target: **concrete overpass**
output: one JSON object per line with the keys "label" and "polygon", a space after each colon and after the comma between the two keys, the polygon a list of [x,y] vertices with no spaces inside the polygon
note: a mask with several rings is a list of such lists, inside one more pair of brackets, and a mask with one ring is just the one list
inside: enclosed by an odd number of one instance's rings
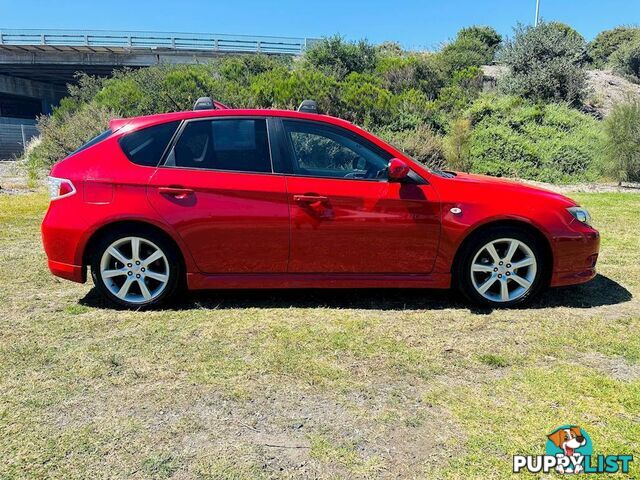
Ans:
{"label": "concrete overpass", "polygon": [[286,37],[185,33],[57,30],[24,30],[0,29],[0,159],[21,151],[26,128],[11,127],[7,125],[34,125],[36,116],[43,113],[49,113],[66,93],[66,84],[74,82],[74,73],[81,72],[101,76],[109,75],[114,69],[125,67],[137,68],[161,63],[178,64],[202,63],[223,55],[249,53],[262,53],[270,55],[300,55],[317,39]]}

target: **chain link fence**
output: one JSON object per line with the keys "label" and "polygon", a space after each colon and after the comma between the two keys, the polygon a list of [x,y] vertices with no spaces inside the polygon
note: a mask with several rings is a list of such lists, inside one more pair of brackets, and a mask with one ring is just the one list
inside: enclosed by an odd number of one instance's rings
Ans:
{"label": "chain link fence", "polygon": [[36,126],[32,124],[12,123],[0,123],[0,160],[9,160],[14,159],[22,155],[26,144],[34,137],[38,135],[38,131]]}

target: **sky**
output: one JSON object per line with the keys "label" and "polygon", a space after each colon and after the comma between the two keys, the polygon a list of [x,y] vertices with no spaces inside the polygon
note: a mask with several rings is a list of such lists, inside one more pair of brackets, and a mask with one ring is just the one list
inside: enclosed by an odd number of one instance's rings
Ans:
{"label": "sky", "polygon": [[[460,28],[474,24],[491,25],[503,35],[510,35],[516,23],[533,23],[535,8],[535,0],[329,0],[111,0],[98,2],[89,0],[0,0],[0,29],[17,29],[35,28],[122,30],[289,36],[314,38],[339,34],[351,40],[366,39],[374,43],[379,43],[387,40],[396,41],[407,49],[435,49],[454,36]],[[640,0],[540,0],[541,17],[547,21],[556,20],[570,24],[589,41],[600,31],[622,24],[640,25]]]}

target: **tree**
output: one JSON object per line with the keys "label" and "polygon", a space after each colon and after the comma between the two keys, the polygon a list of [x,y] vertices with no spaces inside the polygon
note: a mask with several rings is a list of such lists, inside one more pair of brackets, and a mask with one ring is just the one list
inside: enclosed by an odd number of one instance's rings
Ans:
{"label": "tree", "polygon": [[468,27],[460,30],[457,35],[459,39],[476,39],[486,46],[487,61],[484,63],[488,63],[493,59],[494,55],[502,42],[502,37],[494,28],[487,26],[479,26],[474,26]]}
{"label": "tree", "polygon": [[634,39],[640,37],[640,28],[634,27],[620,26],[613,29],[607,30],[600,32],[588,46],[588,52],[594,66],[598,68],[603,68],[608,65],[610,59],[613,54],[620,49],[620,47]]}
{"label": "tree", "polygon": [[640,77],[640,35],[623,44],[617,51],[612,54],[610,61],[614,69],[618,72],[632,77],[637,81]]}
{"label": "tree", "polygon": [[580,104],[585,95],[586,85],[586,43],[583,37],[569,26],[556,22],[544,22],[535,27],[518,25],[515,30],[515,35],[505,46],[500,53],[500,61],[509,67],[510,73],[501,81],[501,87],[506,93],[519,95],[534,100],[558,102],[567,102],[573,105]]}
{"label": "tree", "polygon": [[492,62],[496,51],[503,38],[491,27],[477,26],[472,26],[459,31],[454,41],[444,46],[438,56],[443,71],[446,76],[450,78],[457,71],[470,67],[478,67]]}
{"label": "tree", "polygon": [[605,121],[605,160],[604,171],[620,183],[624,181],[640,181],[640,100],[630,98],[626,102],[616,105],[609,116]]}
{"label": "tree", "polygon": [[303,61],[308,65],[328,75],[332,75],[341,80],[351,73],[364,73],[371,72],[375,69],[377,57],[377,51],[375,47],[363,39],[357,43],[345,41],[341,36],[334,36],[322,40],[311,46],[304,54]]}

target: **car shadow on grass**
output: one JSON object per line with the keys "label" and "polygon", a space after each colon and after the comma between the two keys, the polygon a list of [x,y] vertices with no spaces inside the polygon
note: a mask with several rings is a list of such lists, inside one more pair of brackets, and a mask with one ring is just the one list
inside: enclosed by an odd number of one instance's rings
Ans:
{"label": "car shadow on grass", "polygon": [[[421,310],[466,309],[473,313],[484,314],[492,313],[493,309],[474,306],[467,302],[461,294],[454,290],[402,289],[290,289],[288,290],[213,290],[186,293],[170,304],[159,307],[155,310],[225,309],[248,308],[327,308],[381,310]],[[587,308],[624,303],[632,299],[632,294],[624,287],[615,281],[602,275],[597,275],[594,279],[586,284],[547,290],[537,300],[522,308],[535,309],[560,307]],[[98,308],[114,308],[111,304],[104,300],[94,287],[79,303],[86,306]]]}

